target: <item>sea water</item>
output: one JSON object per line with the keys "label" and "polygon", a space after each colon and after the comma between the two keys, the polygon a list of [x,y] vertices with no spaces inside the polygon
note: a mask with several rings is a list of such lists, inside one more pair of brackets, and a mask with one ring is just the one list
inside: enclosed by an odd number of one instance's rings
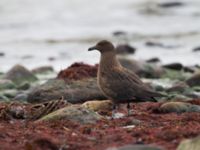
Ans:
{"label": "sea water", "polygon": [[[16,64],[21,64],[31,69],[40,66],[47,65],[51,65],[58,71],[65,68],[74,62],[83,62],[91,64],[98,63],[99,57],[99,53],[95,52],[88,52],[87,49],[102,39],[108,39],[114,42],[114,44],[124,43],[128,43],[137,48],[135,55],[131,56],[135,59],[148,59],[154,57],[159,57],[164,64],[172,62],[180,62],[186,65],[200,64],[200,52],[192,52],[192,49],[200,45],[200,0],[178,0],[183,5],[171,7],[161,7],[158,5],[168,2],[174,2],[169,0],[80,0],[0,0],[0,52],[5,53],[5,56],[0,56],[0,71],[6,71]],[[164,47],[156,46],[150,47],[145,44],[148,41],[163,43]],[[116,37],[112,33],[117,31],[123,32],[127,34]]]}

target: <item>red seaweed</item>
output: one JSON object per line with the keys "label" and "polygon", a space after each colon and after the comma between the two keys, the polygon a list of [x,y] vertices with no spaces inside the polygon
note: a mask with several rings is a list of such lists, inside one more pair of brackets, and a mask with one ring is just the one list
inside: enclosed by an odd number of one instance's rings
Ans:
{"label": "red seaweed", "polygon": [[[83,125],[66,120],[61,120],[53,122],[44,122],[36,123],[33,121],[28,121],[25,119],[5,118],[1,118],[0,125],[0,148],[12,150],[17,149],[56,149],[60,148],[64,149],[73,150],[79,149],[80,150],[101,150],[115,146],[122,146],[128,144],[152,144],[157,145],[166,149],[175,150],[181,140],[198,136],[200,133],[200,117],[199,113],[186,113],[178,114],[174,113],[162,114],[153,111],[155,107],[160,106],[160,103],[145,102],[147,103],[142,103],[132,104],[131,107],[134,111],[133,115],[119,119],[109,120],[103,120],[93,125],[91,124]],[[135,118],[142,122],[134,128],[122,128],[125,126],[130,125]],[[29,112],[31,104],[20,104]],[[121,112],[126,112],[125,105],[118,110]],[[3,102],[0,105],[1,110],[6,106]],[[199,104],[197,99],[190,102],[192,103]]]}
{"label": "red seaweed", "polygon": [[57,78],[67,80],[80,80],[85,78],[96,77],[97,75],[97,71],[98,65],[94,65],[94,66],[82,63],[75,63],[73,64],[69,67],[66,69],[59,72]]}

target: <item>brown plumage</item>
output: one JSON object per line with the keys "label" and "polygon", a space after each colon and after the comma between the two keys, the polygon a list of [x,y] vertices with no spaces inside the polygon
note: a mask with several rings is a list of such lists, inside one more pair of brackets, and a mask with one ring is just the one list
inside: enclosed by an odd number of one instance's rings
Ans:
{"label": "brown plumage", "polygon": [[104,95],[110,99],[116,104],[121,103],[128,103],[127,107],[129,110],[129,102],[156,101],[153,97],[162,97],[163,95],[159,93],[153,91],[146,86],[135,73],[121,66],[119,62],[116,57],[115,49],[112,43],[108,42],[110,41],[103,40],[96,44],[95,46],[88,49],[90,51],[95,49],[99,51],[100,51],[101,55],[100,64],[98,70],[98,84]]}

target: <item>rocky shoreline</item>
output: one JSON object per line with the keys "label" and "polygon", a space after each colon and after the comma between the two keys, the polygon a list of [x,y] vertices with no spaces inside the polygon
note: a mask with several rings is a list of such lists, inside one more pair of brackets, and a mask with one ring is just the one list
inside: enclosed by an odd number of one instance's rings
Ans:
{"label": "rocky shoreline", "polygon": [[[200,110],[200,69],[198,65],[194,66],[184,66],[179,63],[175,63],[164,65],[155,58],[142,62],[124,57],[120,56],[119,59],[122,65],[132,70],[138,74],[147,85],[155,90],[167,95],[167,97],[159,99],[157,103],[150,102],[142,103],[131,103],[132,115],[127,118],[125,105],[121,104],[117,117],[113,120],[110,119],[112,102],[106,99],[99,89],[96,83],[96,76],[98,64],[94,66],[82,63],[75,63],[58,73],[50,66],[45,66],[30,70],[20,65],[15,66],[5,73],[0,73],[0,128],[1,138],[0,143],[2,149],[73,149],[87,149],[96,150],[100,149],[111,150],[125,150],[131,147],[133,149],[155,149],[185,150],[184,147],[189,146],[200,146],[196,143],[191,141],[182,141],[186,139],[194,138],[200,134],[200,118],[199,114]],[[200,141],[197,137],[195,140]]]}

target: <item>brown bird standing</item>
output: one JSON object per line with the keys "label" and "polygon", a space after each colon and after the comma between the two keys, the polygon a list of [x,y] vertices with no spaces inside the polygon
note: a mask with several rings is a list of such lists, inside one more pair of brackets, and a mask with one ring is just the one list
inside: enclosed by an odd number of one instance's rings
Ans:
{"label": "brown bird standing", "polygon": [[105,96],[113,101],[113,110],[115,110],[118,103],[127,103],[128,115],[129,115],[130,104],[128,103],[132,102],[157,101],[153,98],[156,97],[162,97],[163,95],[159,93],[153,91],[146,86],[135,73],[123,67],[122,67],[120,63],[116,57],[116,52],[115,48],[111,42],[104,40],[98,43],[94,46],[88,49],[88,51],[97,50],[101,53],[100,66],[99,64],[97,79],[98,77],[98,84],[101,90]]}

